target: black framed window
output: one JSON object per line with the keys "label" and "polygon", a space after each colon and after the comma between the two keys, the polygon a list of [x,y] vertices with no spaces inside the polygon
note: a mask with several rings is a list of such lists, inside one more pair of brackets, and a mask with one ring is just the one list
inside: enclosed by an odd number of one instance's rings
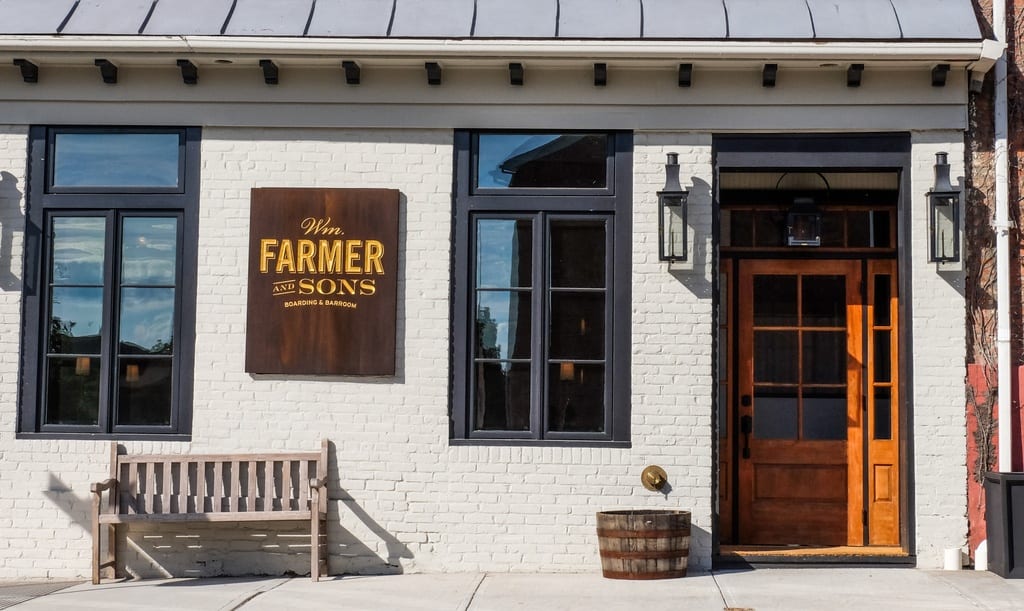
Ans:
{"label": "black framed window", "polygon": [[191,428],[192,383],[197,253],[199,128],[145,128],[33,127],[30,132],[31,177],[26,234],[19,435],[59,437],[187,437]]}
{"label": "black framed window", "polygon": [[457,189],[455,206],[452,443],[560,443],[629,444],[629,355],[632,138],[629,133],[467,132],[456,132]]}

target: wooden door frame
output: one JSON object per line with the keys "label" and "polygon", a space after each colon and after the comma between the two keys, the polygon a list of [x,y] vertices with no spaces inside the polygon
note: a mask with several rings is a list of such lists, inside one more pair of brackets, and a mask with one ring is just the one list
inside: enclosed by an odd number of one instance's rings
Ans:
{"label": "wooden door frame", "polygon": [[[838,170],[894,170],[900,173],[897,209],[897,263],[899,303],[898,308],[899,346],[912,347],[912,282],[910,253],[911,233],[911,138],[908,132],[888,132],[884,133],[714,134],[712,141],[713,179],[712,194],[714,212],[712,216],[712,278],[714,299],[717,306],[721,260],[719,255],[721,220],[718,205],[719,174],[722,169],[756,171],[798,169],[817,171]],[[913,363],[906,348],[898,353],[900,410],[899,415],[900,497],[900,548],[911,558],[916,550],[915,530],[916,525],[914,489],[915,483],[913,429]],[[716,391],[712,407],[712,448],[713,458],[712,499],[719,499],[720,410],[726,410],[727,435],[732,435],[728,399]],[[717,511],[712,532],[713,553],[720,554],[721,536]],[[716,307],[715,341],[713,345],[714,362],[719,360],[717,336],[718,328]],[[730,298],[734,287],[729,286]]]}

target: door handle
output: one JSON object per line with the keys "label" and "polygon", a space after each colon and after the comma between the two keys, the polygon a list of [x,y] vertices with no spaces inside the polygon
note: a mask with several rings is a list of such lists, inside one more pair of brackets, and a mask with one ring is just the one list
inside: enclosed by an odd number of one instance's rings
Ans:
{"label": "door handle", "polygon": [[750,435],[752,432],[752,416],[748,415],[741,416],[741,431],[743,435],[743,439],[742,458],[747,459],[751,458],[750,445]]}

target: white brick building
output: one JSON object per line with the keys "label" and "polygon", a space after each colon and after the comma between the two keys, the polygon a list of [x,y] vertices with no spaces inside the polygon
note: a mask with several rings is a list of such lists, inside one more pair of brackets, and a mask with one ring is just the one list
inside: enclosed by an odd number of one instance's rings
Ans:
{"label": "white brick building", "polygon": [[[690,567],[710,568],[715,559],[786,557],[779,545],[807,554],[823,547],[853,560],[941,565],[944,550],[966,544],[963,261],[929,262],[929,201],[937,152],[947,152],[954,181],[962,176],[969,82],[987,71],[992,53],[978,33],[966,0],[927,20],[910,3],[891,18],[857,21],[872,8],[842,1],[839,23],[821,12],[806,33],[785,1],[766,17],[756,3],[730,1],[730,29],[718,36],[715,16],[705,16],[707,33],[665,34],[680,7],[654,2],[601,3],[592,11],[562,0],[557,32],[543,33],[547,2],[532,17],[500,15],[500,4],[479,1],[471,28],[460,34],[455,3],[387,3],[391,25],[383,32],[332,16],[330,3],[295,2],[306,29],[240,1],[232,17],[215,2],[173,19],[162,0],[138,15],[89,2],[58,16],[0,6],[0,64],[27,60],[0,72],[0,532],[0,579],[81,577],[90,571],[90,484],[108,477],[111,439],[129,453],[246,452],[313,449],[330,438],[328,533],[330,572],[591,571],[599,566],[594,513],[606,509],[684,509],[693,513]],[[395,375],[260,374],[246,368],[246,335],[262,332],[249,311],[251,193],[260,188],[396,189],[399,193]],[[309,548],[303,525],[134,525],[121,531],[125,571],[140,576],[307,573]],[[148,181],[135,201],[116,175],[81,179],[74,156],[89,169],[96,151],[60,143],[139,134],[180,135],[179,205]],[[174,223],[176,276],[131,281],[128,224],[153,217]],[[659,261],[658,201],[668,152],[678,153],[682,184],[688,190],[686,262]],[[592,183],[559,183],[569,160],[544,151],[554,141],[586,135],[603,142]],[[487,284],[485,259],[522,275],[528,264],[518,246],[493,252],[478,232],[507,230],[513,221],[534,255],[534,284]],[[65,223],[85,238],[106,221],[102,278],[58,268],[91,265],[82,242],[61,243]],[[815,199],[818,246],[789,246],[795,199]],[[134,395],[140,364],[169,372],[166,422],[149,394]],[[541,169],[523,183],[486,183],[485,172],[528,156]],[[127,353],[128,337],[149,338],[166,324],[175,347]],[[587,269],[589,255],[601,281],[561,292],[560,273]],[[152,312],[173,292],[172,322],[130,311],[133,294]],[[670,486],[654,493],[640,486],[647,465],[663,466]],[[558,327],[578,318],[597,345],[572,344]],[[497,165],[490,166],[492,135],[518,138]],[[493,305],[499,342],[482,339],[485,302]],[[516,325],[529,328],[530,350],[515,354]],[[116,83],[103,82],[97,59],[117,65]],[[199,69],[197,84],[184,84],[179,59]],[[438,62],[441,84],[429,84],[424,62]],[[357,62],[357,83],[347,83],[341,61]],[[606,238],[572,243],[579,228]],[[259,65],[266,58],[278,71],[277,85]],[[648,23],[630,21],[642,3]]]}

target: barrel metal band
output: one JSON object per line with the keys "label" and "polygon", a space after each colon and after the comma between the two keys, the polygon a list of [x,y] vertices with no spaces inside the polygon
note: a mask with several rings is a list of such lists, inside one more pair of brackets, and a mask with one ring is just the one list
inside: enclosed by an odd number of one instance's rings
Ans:
{"label": "barrel metal band", "polygon": [[691,535],[690,528],[671,530],[647,531],[623,530],[611,529],[599,529],[597,531],[598,536],[602,537],[636,539],[652,539],[678,537],[687,537]]}
{"label": "barrel metal band", "polygon": [[662,559],[681,558],[688,557],[688,549],[684,550],[648,551],[622,551],[600,550],[600,556],[603,558],[616,559]]}
{"label": "barrel metal band", "polygon": [[603,570],[602,574],[605,578],[616,579],[639,580],[667,579],[674,578],[685,577],[687,572],[684,568],[683,570],[666,571],[646,573],[639,573],[619,571],[613,571]]}

